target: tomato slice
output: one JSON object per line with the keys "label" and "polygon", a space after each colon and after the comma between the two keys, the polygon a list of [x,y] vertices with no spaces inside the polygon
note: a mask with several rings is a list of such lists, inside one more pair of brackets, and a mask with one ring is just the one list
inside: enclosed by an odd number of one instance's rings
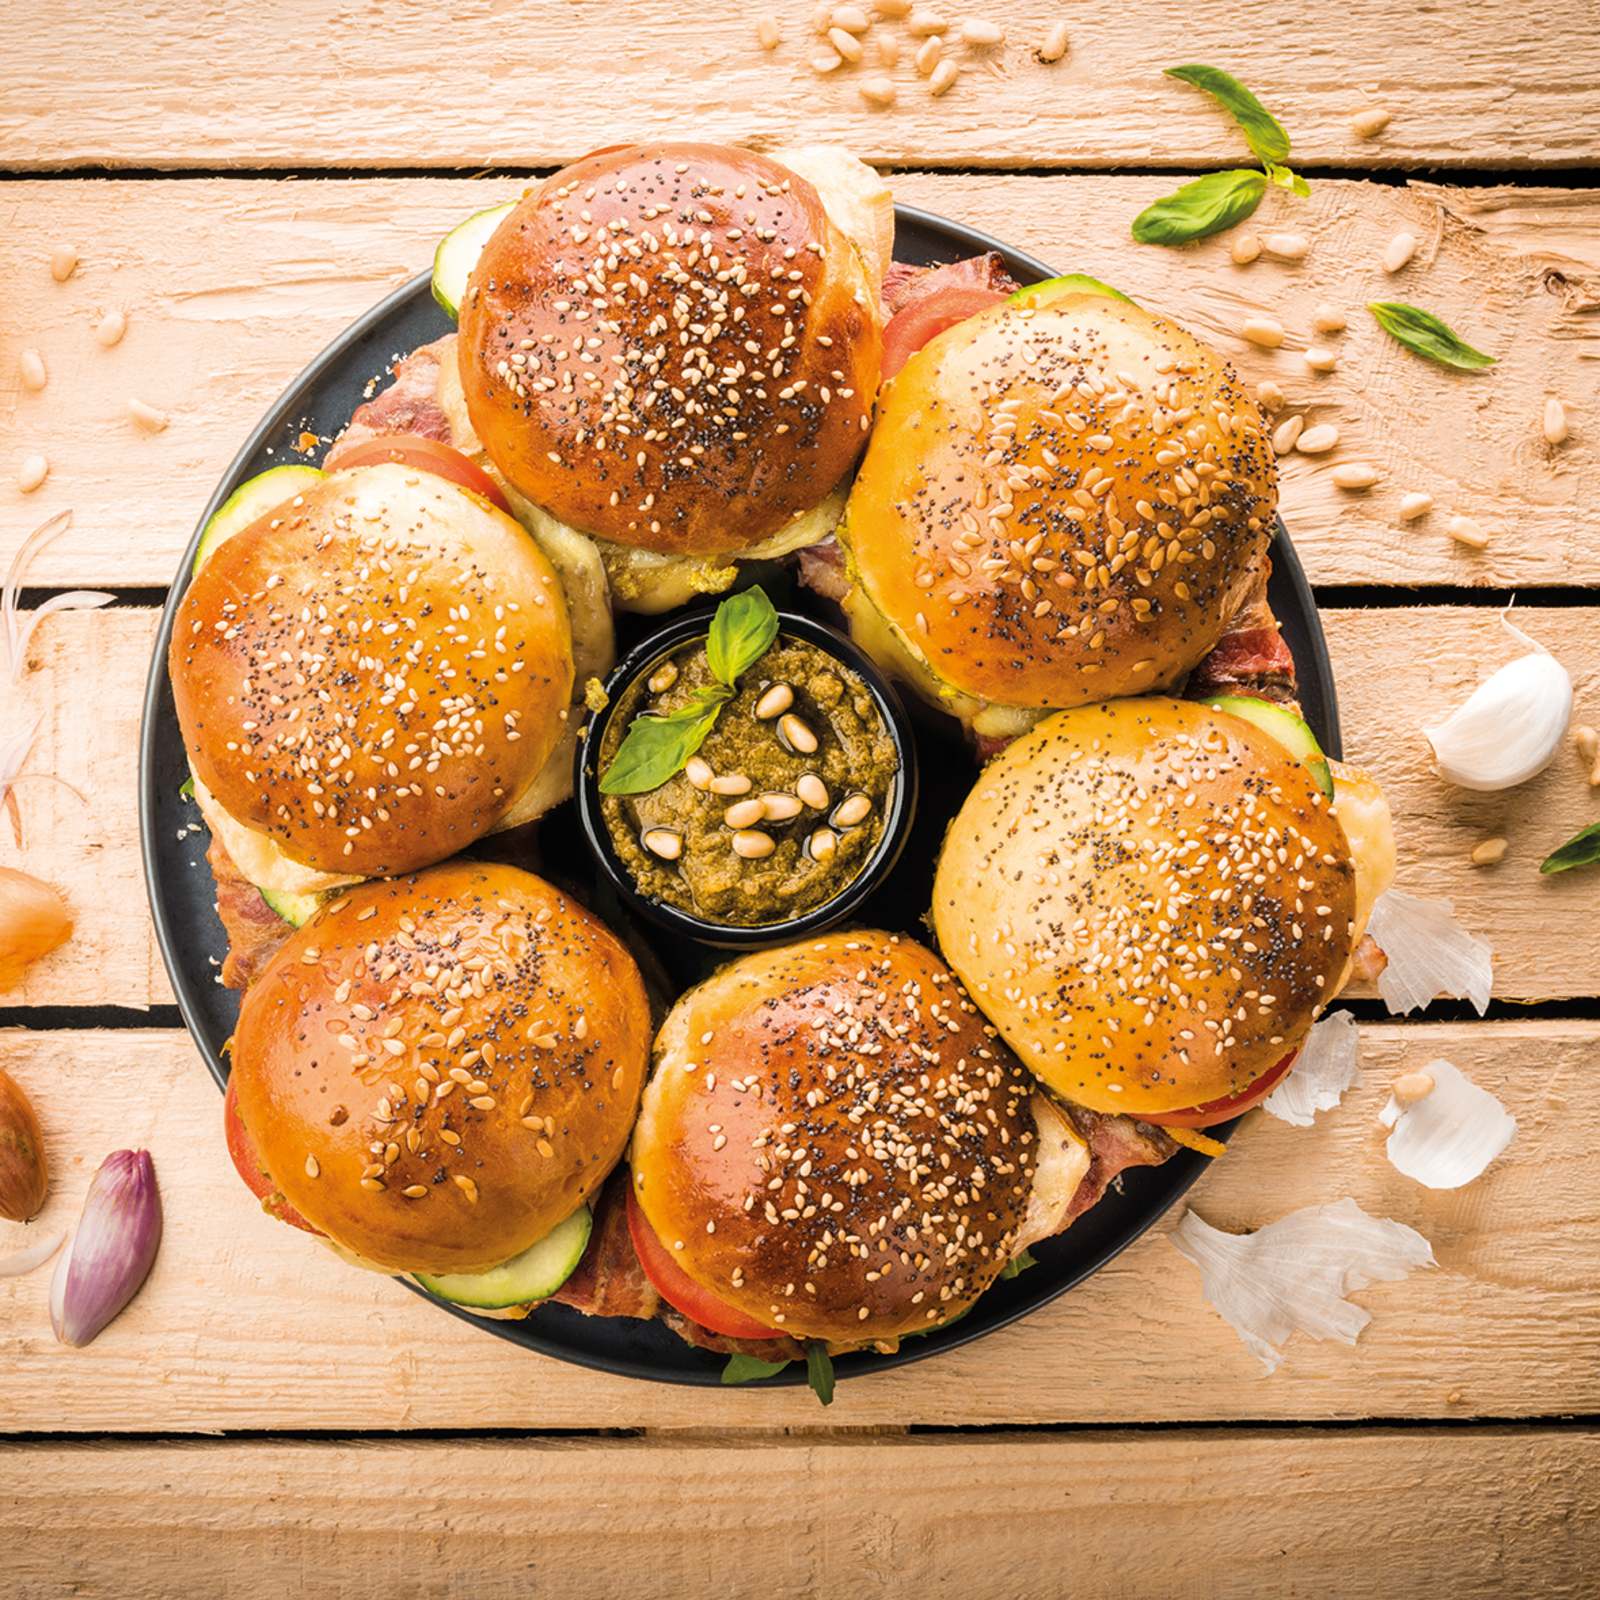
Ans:
{"label": "tomato slice", "polygon": [[1239,1093],[1193,1107],[1155,1113],[1137,1112],[1138,1120],[1160,1126],[1173,1126],[1198,1129],[1212,1126],[1239,1116],[1265,1099],[1286,1075],[1298,1055],[1298,1051],[1293,1051]]}
{"label": "tomato slice", "polygon": [[510,507],[503,493],[494,480],[466,456],[440,441],[415,434],[396,434],[372,440],[341,455],[333,471],[343,471],[371,465],[393,462],[433,473],[488,500],[500,510],[510,515]]}
{"label": "tomato slice", "polygon": [[713,1332],[740,1339],[770,1339],[782,1336],[780,1331],[754,1320],[701,1287],[677,1263],[639,1208],[630,1177],[627,1201],[627,1220],[634,1247],[644,1271],[661,1297],[689,1318]]}
{"label": "tomato slice", "polygon": [[230,1075],[224,1103],[224,1124],[227,1149],[239,1176],[250,1190],[262,1203],[263,1210],[277,1219],[317,1237],[323,1237],[321,1231],[312,1227],[278,1190],[262,1164],[259,1154],[239,1115],[233,1079]]}
{"label": "tomato slice", "polygon": [[934,337],[956,324],[1006,301],[1008,297],[1001,293],[972,286],[953,286],[930,294],[910,305],[890,319],[884,333],[881,378],[885,381],[897,374],[910,358]]}

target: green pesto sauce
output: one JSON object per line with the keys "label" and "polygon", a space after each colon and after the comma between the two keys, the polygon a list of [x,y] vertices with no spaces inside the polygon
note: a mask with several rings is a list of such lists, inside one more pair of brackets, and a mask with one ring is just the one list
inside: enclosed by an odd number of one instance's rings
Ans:
{"label": "green pesto sauce", "polygon": [[[642,893],[704,920],[740,927],[755,927],[800,916],[836,897],[863,869],[881,841],[899,767],[897,748],[873,697],[859,676],[810,643],[781,636],[745,674],[697,754],[718,776],[745,775],[752,783],[745,794],[723,794],[695,786],[686,770],[645,795],[602,795],[600,804],[614,847]],[[685,704],[695,689],[714,683],[702,641],[689,643],[665,659],[677,670],[671,686],[653,694],[648,686],[665,664],[660,660],[624,691],[603,742],[599,770],[604,773],[634,718],[644,712],[667,713]],[[807,774],[821,780],[827,792],[826,805],[803,803],[793,819],[759,819],[746,826],[770,838],[775,848],[766,857],[750,858],[736,853],[726,812],[739,803],[767,795],[798,796]],[[757,718],[755,707],[778,684],[792,689],[794,715],[815,735],[819,747],[809,754],[789,747],[779,733],[780,717]],[[847,826],[838,819],[840,805],[859,794],[872,803],[863,820]],[[657,831],[680,840],[677,859],[665,859],[642,842]]]}

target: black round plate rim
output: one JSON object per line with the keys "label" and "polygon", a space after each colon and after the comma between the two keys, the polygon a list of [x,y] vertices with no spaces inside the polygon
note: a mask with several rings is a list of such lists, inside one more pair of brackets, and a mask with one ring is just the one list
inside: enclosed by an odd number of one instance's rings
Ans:
{"label": "black round plate rim", "polygon": [[[430,307],[443,319],[434,338],[450,328],[431,298],[431,272],[424,271],[383,298],[331,341],[283,392],[237,453],[202,513],[175,576],[154,646],[142,709],[138,794],[142,865],[159,949],[188,1030],[219,1088],[226,1085],[225,1042],[202,1003],[204,974],[195,974],[182,959],[182,942],[193,932],[173,917],[161,831],[179,821],[192,830],[196,819],[180,812],[171,741],[178,737],[166,661],[176,613],[203,529],[228,496],[275,451],[271,444],[357,356],[401,315],[425,321]],[[1033,1247],[1039,1266],[995,1284],[960,1322],[908,1340],[893,1354],[860,1353],[838,1358],[835,1375],[842,1379],[886,1371],[958,1348],[1015,1322],[1079,1285],[1157,1224],[1209,1166],[1211,1158],[1181,1148],[1159,1168],[1133,1168],[1123,1175],[1121,1193],[1109,1195],[1068,1232]],[[563,1362],[618,1376],[689,1386],[718,1386],[726,1357],[687,1345],[661,1323],[592,1317],[550,1302],[522,1321],[486,1319],[436,1299],[403,1277],[399,1281],[438,1308],[483,1331]],[[1309,583],[1280,520],[1273,549],[1273,602],[1296,660],[1303,709],[1326,752],[1342,754],[1332,669]],[[918,208],[896,204],[897,258],[932,266],[993,250],[1019,281],[1039,281],[1059,275],[1054,268],[976,229]],[[791,1365],[746,1387],[786,1386],[806,1382],[804,1365]],[[1086,1258],[1072,1262],[1073,1244],[1091,1229],[1097,1241]],[[1235,1124],[1208,1130],[1226,1140]]]}

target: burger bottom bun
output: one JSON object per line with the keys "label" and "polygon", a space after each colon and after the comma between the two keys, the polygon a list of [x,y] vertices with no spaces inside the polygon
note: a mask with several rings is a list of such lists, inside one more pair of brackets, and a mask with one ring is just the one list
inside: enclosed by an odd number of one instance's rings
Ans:
{"label": "burger bottom bun", "polygon": [[354,886],[295,932],[245,996],[231,1051],[239,1114],[265,1168],[290,1204],[335,1244],[388,1271],[437,1274],[482,1272],[524,1251],[587,1201],[623,1153],[643,1086],[651,1028],[643,982],[627,950],[599,921],[546,882],[511,867],[456,862],[413,875]]}
{"label": "burger bottom bun", "polygon": [[633,1183],[644,1216],[686,1274],[721,1300],[781,1333],[842,1343],[885,1342],[938,1325],[971,1304],[1002,1270],[1030,1198],[1037,1136],[1029,1104],[1033,1083],[987,1027],[946,967],[922,945],[886,933],[856,930],[742,958],[678,1000],[657,1038],[655,1066],[632,1145]]}
{"label": "burger bottom bun", "polygon": [[1202,1105],[1237,1094],[1299,1045],[1341,979],[1355,937],[1356,869],[1342,826],[1305,766],[1254,725],[1191,702],[1136,698],[1056,713],[1006,748],[988,767],[950,825],[936,873],[932,915],[941,950],[1004,1038],[1051,1090],[1094,1111],[1138,1115]]}

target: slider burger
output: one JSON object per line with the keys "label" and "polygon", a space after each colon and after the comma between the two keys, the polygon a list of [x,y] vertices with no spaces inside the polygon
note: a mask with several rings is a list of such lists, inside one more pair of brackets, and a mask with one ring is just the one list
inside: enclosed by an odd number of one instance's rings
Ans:
{"label": "slider burger", "polygon": [[1229,366],[1177,324],[1112,295],[1046,287],[1021,292],[936,334],[885,385],[878,418],[840,529],[852,588],[844,602],[856,639],[885,666],[985,734],[1016,733],[1042,711],[1176,686],[1216,645],[1262,571],[1278,498],[1275,461],[1259,413]]}
{"label": "slider burger", "polygon": [[949,828],[936,873],[931,920],[946,958],[1006,1041],[1052,1092],[1077,1105],[1159,1124],[1199,1128],[1231,1118],[1265,1097],[1286,1072],[1316,1017],[1341,986],[1371,907],[1393,873],[1394,842],[1382,796],[1365,774],[1323,760],[1303,723],[1283,708],[1232,700],[1234,711],[1173,699],[1136,697],[1058,712],[1009,745],[988,765]]}
{"label": "slider burger", "polygon": [[1034,1086],[940,960],[910,939],[857,930],[740,958],[679,999],[660,1031],[631,1151],[630,1229],[641,1264],[662,1298],[701,1327],[739,1340],[820,1339],[836,1350],[871,1345],[891,1351],[899,1338],[945,1323],[972,1305],[1029,1237],[1053,1230],[1089,1164],[1081,1143],[1047,1106],[1036,1121]]}
{"label": "slider burger", "polygon": [[431,471],[387,461],[308,478],[305,489],[208,550],[177,612],[168,659],[177,713],[205,819],[239,870],[267,892],[289,897],[315,894],[355,877],[405,872],[452,855],[521,809],[568,727],[573,670],[569,621],[560,583],[536,544],[486,495]]}
{"label": "slider burger", "polygon": [[812,147],[769,157],[711,144],[669,143],[615,147],[589,155],[528,192],[483,246],[462,294],[457,359],[460,405],[443,375],[439,395],[460,448],[479,447],[517,505],[598,540],[621,604],[653,611],[732,581],[731,558],[775,555],[825,536],[837,520],[848,479],[866,442],[878,382],[882,335],[881,284],[893,237],[888,189],[854,158]]}
{"label": "slider burger", "polygon": [[346,891],[291,936],[244,999],[232,1044],[228,1137],[240,1174],[273,1213],[317,1234],[361,1265],[424,1276],[434,1292],[481,1309],[509,1309],[552,1293],[581,1254],[588,1236],[587,1202],[623,1154],[648,1063],[651,1024],[643,984],[632,958],[605,926],[548,883],[511,867],[450,862],[401,879],[365,882]]}

